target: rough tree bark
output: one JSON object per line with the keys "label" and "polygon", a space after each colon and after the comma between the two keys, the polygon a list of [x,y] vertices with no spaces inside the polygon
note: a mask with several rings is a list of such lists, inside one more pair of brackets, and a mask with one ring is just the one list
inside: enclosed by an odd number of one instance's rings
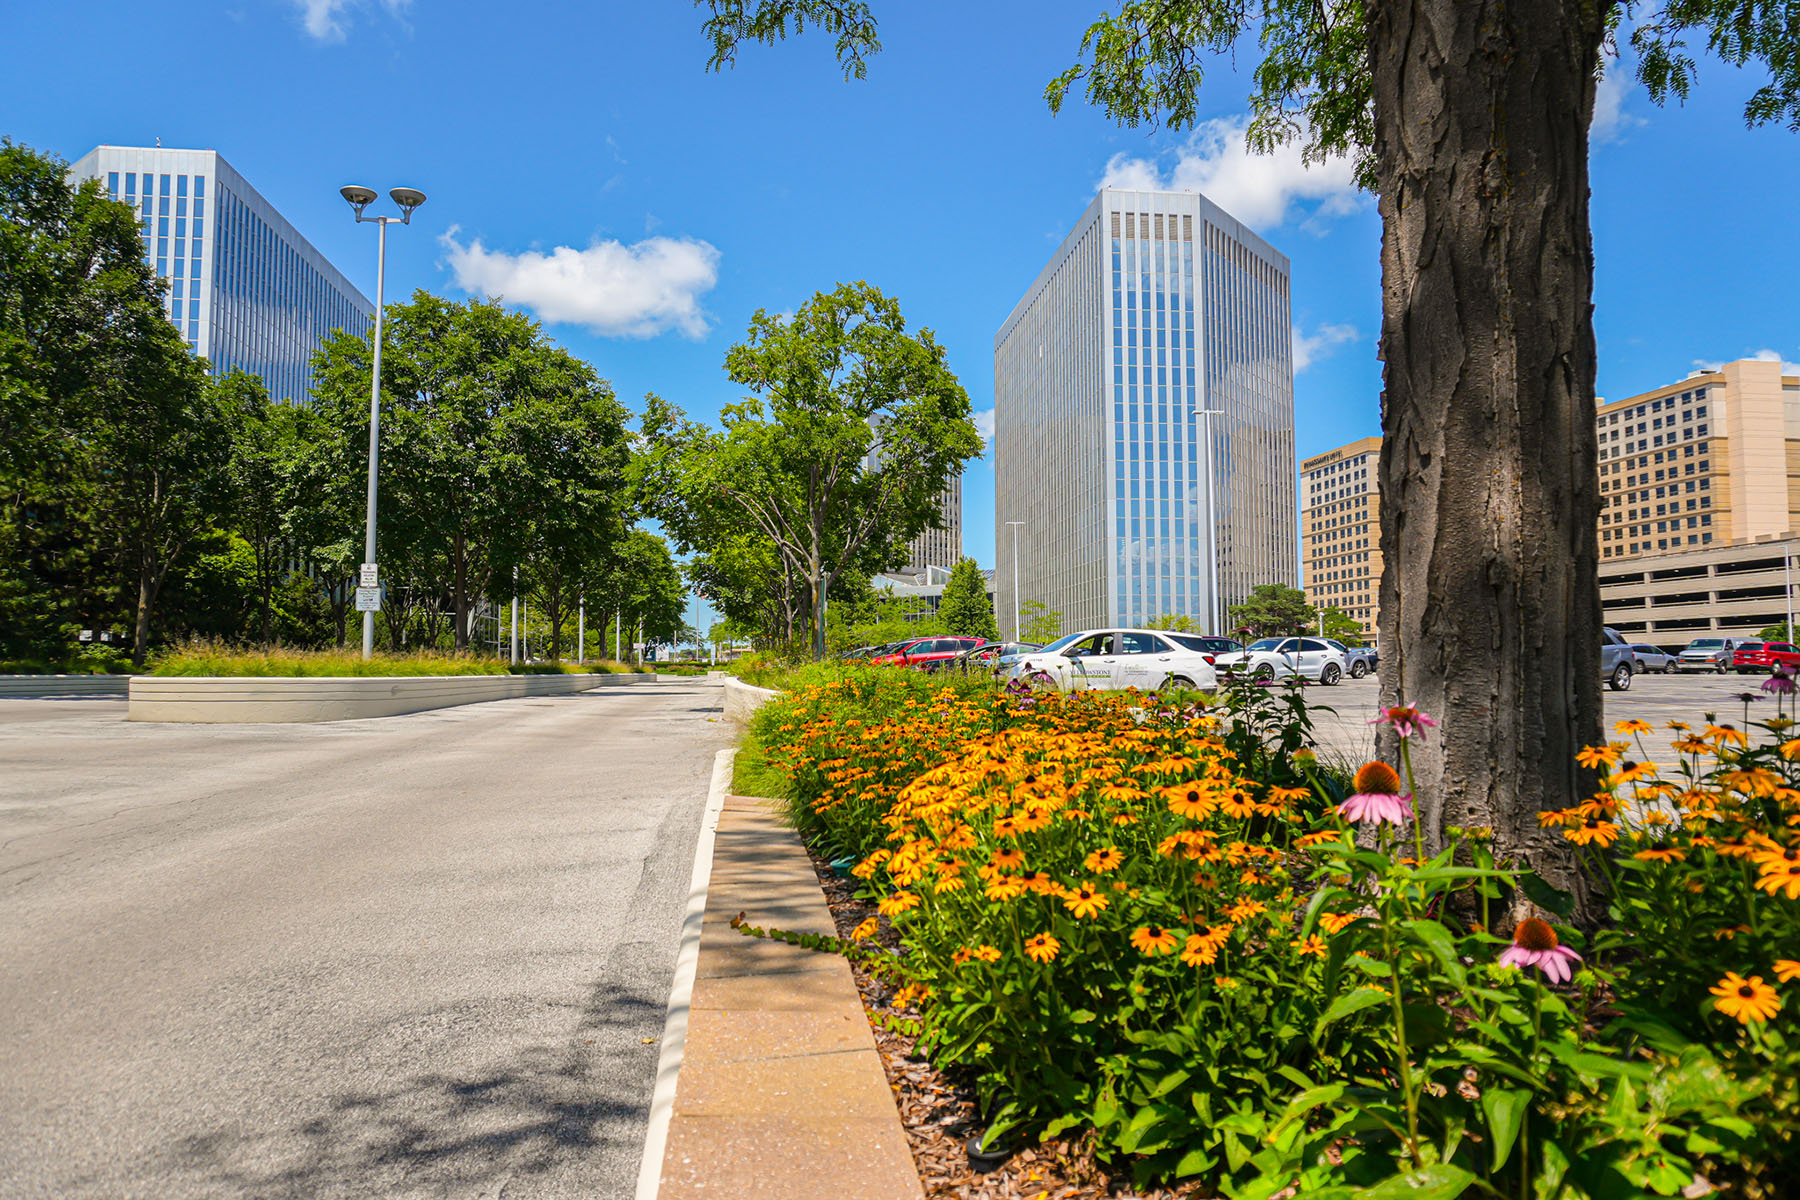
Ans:
{"label": "rough tree bark", "polygon": [[[1382,223],[1383,319],[1382,580],[1383,704],[1414,703],[1444,723],[1413,750],[1421,822],[1431,835],[1448,825],[1492,827],[1500,853],[1527,859],[1554,883],[1574,887],[1567,842],[1538,828],[1536,813],[1572,804],[1581,786],[1574,754],[1601,737],[1599,663],[1601,612],[1596,580],[1598,496],[1588,146],[1605,4],[1574,0],[1367,0]],[[1384,758],[1396,749],[1392,732],[1383,730]]]}

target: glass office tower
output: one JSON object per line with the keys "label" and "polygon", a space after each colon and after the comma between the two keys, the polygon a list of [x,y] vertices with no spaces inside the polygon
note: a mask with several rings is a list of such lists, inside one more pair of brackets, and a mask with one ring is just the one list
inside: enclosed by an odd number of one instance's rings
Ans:
{"label": "glass office tower", "polygon": [[1146,623],[1165,613],[1188,615],[1215,633],[1226,632],[1225,611],[1261,583],[1297,583],[1289,260],[1199,193],[1105,190],[1099,194],[995,336],[997,616],[1009,632],[1014,606],[1010,521],[1023,521],[1018,532],[1018,597],[1062,613],[1064,630]]}
{"label": "glass office tower", "polygon": [[330,330],[339,328],[366,337],[374,306],[215,151],[101,146],[76,161],[69,174],[75,180],[98,179],[113,199],[126,203],[139,215],[147,258],[168,285],[168,313],[192,350],[207,359],[216,373],[239,367],[262,377],[272,398],[292,402],[310,399],[312,356]]}

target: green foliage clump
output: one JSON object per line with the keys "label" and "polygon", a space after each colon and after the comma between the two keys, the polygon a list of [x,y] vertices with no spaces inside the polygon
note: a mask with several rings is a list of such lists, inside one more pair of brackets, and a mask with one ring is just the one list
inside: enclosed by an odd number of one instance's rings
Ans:
{"label": "green foliage clump", "polygon": [[1316,627],[1316,610],[1307,602],[1303,591],[1283,584],[1265,584],[1256,586],[1244,603],[1229,608],[1229,620],[1234,630],[1248,639],[1302,634]]}
{"label": "green foliage clump", "polygon": [[425,650],[397,653],[381,652],[365,663],[359,650],[237,649],[214,643],[196,642],[170,649],[154,658],[149,674],[168,677],[390,677],[523,674],[602,674],[636,672],[643,669],[607,661],[511,664],[499,658]]}
{"label": "green foliage clump", "polygon": [[999,633],[985,579],[974,559],[964,558],[953,567],[940,599],[938,618],[944,629],[952,635],[998,640]]}

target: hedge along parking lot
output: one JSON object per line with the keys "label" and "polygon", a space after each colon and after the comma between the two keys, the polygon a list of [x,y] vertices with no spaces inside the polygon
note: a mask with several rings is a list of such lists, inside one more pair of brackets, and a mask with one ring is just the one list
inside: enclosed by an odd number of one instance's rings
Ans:
{"label": "hedge along parking lot", "polygon": [[[752,730],[783,776],[792,818],[823,855],[848,856],[902,947],[880,965],[900,982],[933,1062],[974,1084],[993,1143],[1086,1129],[1098,1155],[1147,1179],[1187,1179],[1225,1195],[1266,1198],[1293,1186],[1303,1195],[1472,1194],[1595,1196],[1702,1194],[1776,1195],[1798,1166],[1794,981],[1800,977],[1800,875],[1781,877],[1800,817],[1792,741],[1780,719],[1751,738],[1740,722],[1669,731],[1679,747],[1667,776],[1647,767],[1649,725],[1587,753],[1601,786],[1581,808],[1550,816],[1612,895],[1603,924],[1584,933],[1563,921],[1564,900],[1529,873],[1493,859],[1483,830],[1450,831],[1446,849],[1427,857],[1400,772],[1376,763],[1345,779],[1306,754],[1313,689],[1244,687],[1209,702],[1115,694],[1020,696],[877,669],[847,668],[759,712]],[[1545,906],[1515,930],[1501,919],[1524,896]]]}

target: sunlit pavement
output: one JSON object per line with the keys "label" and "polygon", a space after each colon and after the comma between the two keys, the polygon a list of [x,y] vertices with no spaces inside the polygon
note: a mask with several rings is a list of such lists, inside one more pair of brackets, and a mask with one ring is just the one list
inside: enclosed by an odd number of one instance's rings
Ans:
{"label": "sunlit pavement", "polygon": [[0,701],[0,1198],[628,1197],[634,1188],[696,841],[715,751],[728,742],[718,683],[666,680],[646,686],[483,704],[378,720],[258,726],[126,724],[123,701]]}

